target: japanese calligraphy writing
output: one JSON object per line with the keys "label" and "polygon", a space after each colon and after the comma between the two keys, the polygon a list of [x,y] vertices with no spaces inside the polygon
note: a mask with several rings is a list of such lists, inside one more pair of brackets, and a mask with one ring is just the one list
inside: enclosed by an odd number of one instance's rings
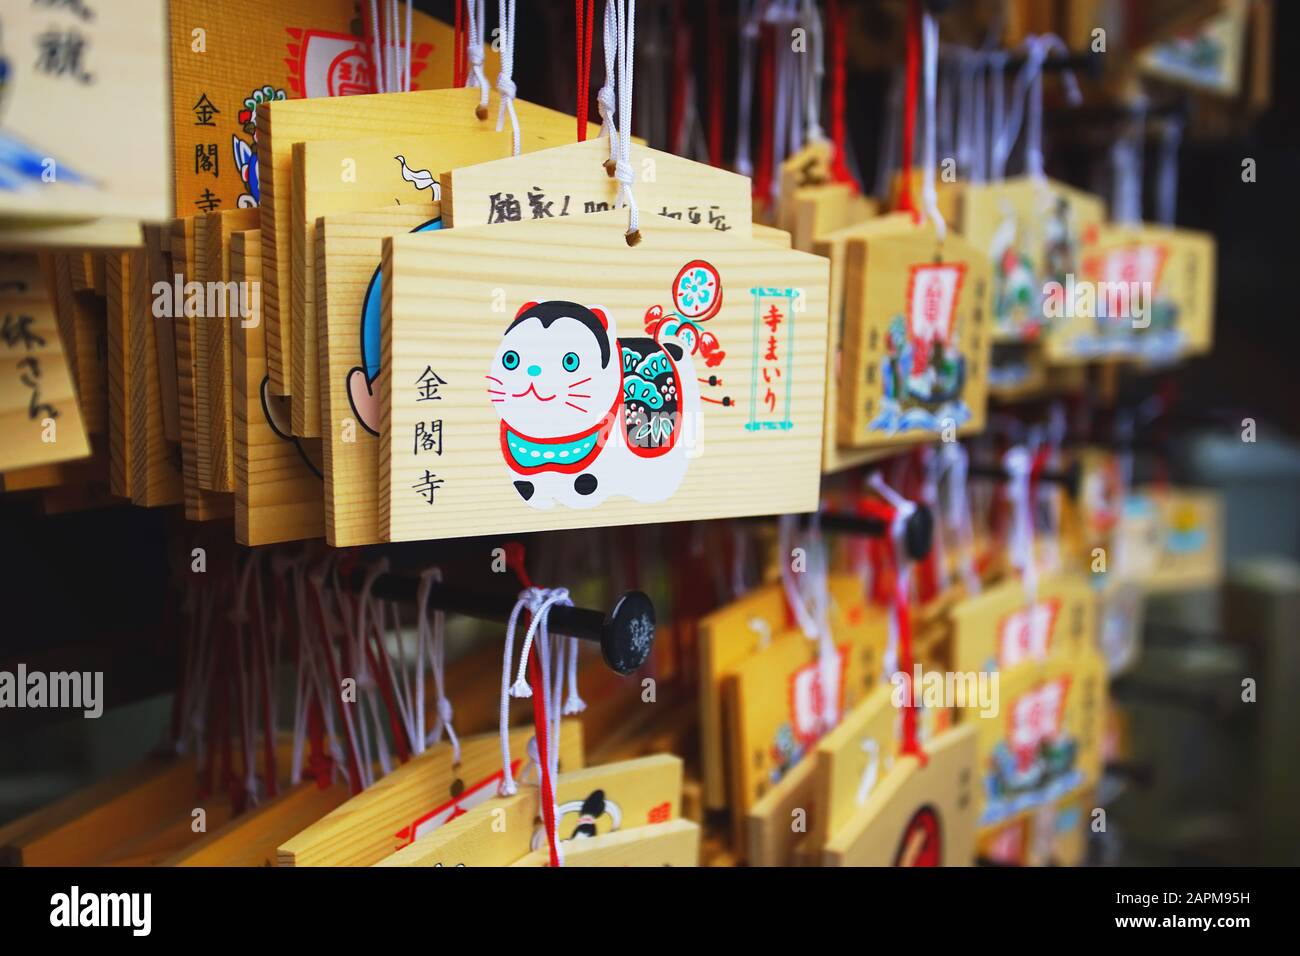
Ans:
{"label": "japanese calligraphy writing", "polygon": [[190,111],[195,114],[195,126],[215,126],[214,117],[222,112],[210,101],[208,95],[204,91]]}
{"label": "japanese calligraphy writing", "polygon": [[418,401],[440,400],[442,396],[437,393],[439,387],[448,384],[429,365],[416,381]]}
{"label": "japanese calligraphy writing", "polygon": [[421,421],[416,423],[414,430],[414,441],[413,454],[417,456],[422,452],[432,452],[438,456],[442,455],[442,420],[438,419],[427,422]]}
{"label": "japanese calligraphy writing", "polygon": [[794,426],[790,416],[792,365],[793,306],[797,292],[793,289],[754,288],[750,290],[754,300],[753,326],[754,362],[751,380],[750,419],[745,426],[747,430],[787,430]]}

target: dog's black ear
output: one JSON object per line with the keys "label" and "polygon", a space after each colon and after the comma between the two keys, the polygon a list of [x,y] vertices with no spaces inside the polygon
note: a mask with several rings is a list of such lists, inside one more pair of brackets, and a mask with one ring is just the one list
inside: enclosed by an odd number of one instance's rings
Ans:
{"label": "dog's black ear", "polygon": [[680,361],[683,357],[684,354],[682,348],[678,345],[674,343],[664,343],[664,348],[675,361]]}

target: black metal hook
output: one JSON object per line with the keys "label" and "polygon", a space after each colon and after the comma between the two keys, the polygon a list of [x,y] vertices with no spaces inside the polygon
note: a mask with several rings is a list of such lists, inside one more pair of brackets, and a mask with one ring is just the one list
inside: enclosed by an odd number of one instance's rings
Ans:
{"label": "black metal hook", "polygon": [[[1077,498],[1081,475],[1080,464],[1076,461],[1062,469],[1045,469],[1032,476],[1032,480],[1052,484],[1061,484],[1071,498]],[[1003,466],[997,465],[971,463],[967,472],[970,477],[991,479],[1001,481],[1010,480],[1011,476]]]}
{"label": "black metal hook", "polygon": [[[639,591],[629,591],[620,595],[609,615],[599,610],[555,604],[550,607],[547,626],[551,632],[599,644],[605,664],[621,676],[631,673],[643,665],[652,648],[656,631],[655,607],[647,595]],[[472,593],[436,580],[429,585],[428,608],[504,624],[508,621],[515,604],[515,598]],[[381,573],[371,584],[371,593],[385,600],[413,602],[418,598],[419,582],[416,578]],[[353,589],[360,590],[367,576],[362,569],[352,573],[350,584]]]}
{"label": "black metal hook", "polygon": [[[871,537],[884,537],[890,533],[889,523],[878,517],[839,512],[815,512],[800,515],[806,525],[815,519],[822,529],[856,536]],[[915,512],[908,518],[904,533],[904,541],[908,556],[915,561],[925,560],[929,554],[933,543],[934,521],[932,510],[924,504],[916,503]]]}

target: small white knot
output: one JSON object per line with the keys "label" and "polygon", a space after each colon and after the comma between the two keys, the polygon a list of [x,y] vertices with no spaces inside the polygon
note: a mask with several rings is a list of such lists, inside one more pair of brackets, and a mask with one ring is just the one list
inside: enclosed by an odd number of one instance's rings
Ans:
{"label": "small white knot", "polygon": [[476,69],[481,67],[484,62],[484,52],[482,44],[468,47],[468,56],[471,67]]}
{"label": "small white knot", "polygon": [[445,724],[451,724],[453,717],[453,708],[449,699],[445,698],[440,698],[437,703],[437,712],[440,720]]}
{"label": "small white knot", "polygon": [[625,188],[630,187],[635,181],[633,169],[630,162],[620,159],[616,163],[615,179]]}
{"label": "small white knot", "polygon": [[513,779],[503,779],[498,786],[498,796],[511,796],[517,793],[517,787]]}
{"label": "small white knot", "polygon": [[614,91],[610,86],[606,85],[601,87],[597,95],[598,111],[602,118],[611,117],[616,109],[616,101]]}
{"label": "small white knot", "polygon": [[1027,450],[1020,446],[1016,446],[1006,452],[1003,458],[1003,465],[1010,478],[1017,479],[1027,477],[1030,473],[1032,465],[1030,456]]}
{"label": "small white knot", "polygon": [[562,708],[563,715],[570,716],[583,712],[587,706],[585,702],[577,693],[575,689],[571,689],[566,699]]}
{"label": "small white knot", "polygon": [[496,87],[499,94],[506,100],[510,100],[515,98],[517,89],[516,85],[510,77],[503,73],[498,76]]}
{"label": "small white knot", "polygon": [[510,696],[517,698],[530,698],[532,695],[532,691],[526,680],[520,678],[510,687]]}

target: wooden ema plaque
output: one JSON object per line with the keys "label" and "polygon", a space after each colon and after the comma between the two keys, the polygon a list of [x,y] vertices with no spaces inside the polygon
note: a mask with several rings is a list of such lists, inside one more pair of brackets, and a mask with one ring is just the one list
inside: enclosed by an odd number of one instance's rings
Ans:
{"label": "wooden ema plaque", "polygon": [[1013,571],[1010,576],[987,590],[959,601],[950,611],[953,633],[950,665],[953,671],[964,673],[1005,671],[1026,660],[1041,660],[1053,653],[1075,654],[1092,641],[1097,632],[1096,595],[1088,579],[1081,574],[1064,574],[1048,576],[1038,582],[1036,603],[1031,611],[1020,576]]}
{"label": "wooden ema plaque", "polygon": [[[693,867],[699,864],[701,833],[699,825],[689,820],[679,819],[665,823],[615,832],[582,841],[565,852],[564,867]],[[522,867],[541,867],[549,865],[549,850],[539,849],[512,865]]]}
{"label": "wooden ema plaque", "polygon": [[978,796],[976,731],[959,725],[944,732],[926,747],[926,764],[911,755],[901,756],[844,825],[827,843],[821,858],[824,866],[967,866],[975,863]]}
{"label": "wooden ema plaque", "polygon": [[380,273],[384,238],[427,229],[442,229],[439,203],[416,203],[367,212],[341,213],[323,217],[316,222],[316,306],[320,336],[324,515],[326,540],[336,548],[380,542],[378,491],[380,410],[372,394],[371,377],[379,375],[380,361],[383,285]]}
{"label": "wooden ema plaque", "polygon": [[[826,729],[821,708],[826,691],[818,654],[819,642],[808,638],[800,631],[786,631],[738,665],[726,678],[726,726],[731,809],[738,819],[809,753]],[[837,655],[828,670],[836,700],[835,721],[854,707],[879,680],[887,638],[887,620],[883,615],[870,613],[860,602],[832,620],[832,629]]]}
{"label": "wooden ema plaque", "polygon": [[[832,473],[880,459],[894,453],[894,448],[864,449],[841,445],[838,438],[840,395],[844,381],[844,342],[846,317],[845,304],[845,275],[849,240],[873,234],[879,227],[875,218],[818,235],[813,242],[812,251],[830,261],[829,310],[828,340],[826,360],[826,396],[822,451],[822,468],[824,473]],[[927,439],[918,436],[918,441]]]}
{"label": "wooden ema plaque", "polygon": [[798,250],[814,252],[817,239],[826,234],[875,217],[879,212],[876,200],[861,195],[852,183],[829,183],[796,189],[793,200],[792,245]]}
{"label": "wooden ema plaque", "polygon": [[87,457],[91,452],[71,369],[51,296],[35,256],[0,256],[4,276],[0,286],[0,421],[5,440],[0,446],[0,471],[52,464]]}
{"label": "wooden ema plaque", "polygon": [[[666,219],[645,222],[640,245],[625,244],[626,213],[615,213],[394,237],[385,244],[380,495],[381,532],[392,541],[809,510],[817,506],[828,270],[824,259]],[[716,344],[715,365],[695,361],[690,351],[708,333]]]}
{"label": "wooden ema plaque", "polygon": [[1129,495],[1124,505],[1123,516],[1118,526],[1113,556],[1115,576],[1138,581],[1147,591],[1168,592],[1214,588],[1221,583],[1223,575],[1223,508],[1219,495],[1209,490],[1147,486]]}
{"label": "wooden ema plaque", "polygon": [[1087,644],[1077,654],[1055,653],[1043,661],[1028,660],[1000,672],[997,714],[983,715],[979,706],[962,708],[960,726],[973,726],[979,735],[980,825],[981,830],[1002,825],[1096,783],[1100,775],[1107,692],[1104,658]]}
{"label": "wooden ema plaque", "polygon": [[[702,618],[698,628],[700,743],[704,805],[710,809],[724,809],[728,804],[729,753],[724,726],[724,714],[728,706],[726,699],[729,689],[726,678],[742,663],[769,645],[774,635],[780,635],[788,629],[786,597],[780,584],[762,586]],[[864,603],[860,578],[849,574],[831,574],[827,583],[832,603],[832,626],[850,619],[865,620],[874,610]],[[861,668],[874,679],[880,675],[879,653],[883,646],[869,643],[862,648]]]}
{"label": "wooden ema plaque", "polygon": [[[495,795],[498,782],[502,779],[500,737],[494,731],[461,739],[461,762],[454,765],[452,747],[446,740],[417,755],[281,845],[276,853],[279,866],[370,866]],[[583,766],[582,724],[565,720],[561,729],[559,763],[561,770]],[[518,767],[511,767],[516,777],[523,768],[525,751],[533,729],[523,727],[510,732],[510,747]]]}
{"label": "wooden ema plaque", "polygon": [[[442,194],[446,224],[458,227],[566,217],[608,211],[618,207],[618,181],[607,174],[602,164],[608,157],[608,139],[598,137],[522,155],[453,169],[442,176]],[[641,212],[696,225],[730,236],[751,237],[749,178],[635,143],[630,146],[630,163],[636,174],[635,194]],[[658,221],[647,217],[648,228]]]}
{"label": "wooden ema plaque", "polygon": [[[255,0],[224,0],[220,5],[201,0],[174,0],[170,3],[171,97],[175,199],[178,216],[259,205],[262,184],[257,159],[259,129],[256,109],[261,103],[292,99],[348,96],[374,92],[373,45],[355,0],[282,0],[272,6]],[[452,28],[418,10],[413,15],[411,39],[411,89],[418,90],[451,86],[454,53]],[[490,51],[485,59],[498,59]]]}
{"label": "wooden ema plaque", "polygon": [[895,447],[919,440],[979,433],[984,424],[989,350],[990,267],[987,258],[950,229],[941,245],[931,224],[914,225],[901,213],[864,226],[864,234],[848,240],[845,277],[845,311],[837,431],[838,444],[856,447]]}
{"label": "wooden ema plaque", "polygon": [[[0,216],[25,220],[22,236],[7,239],[31,245],[69,244],[101,229],[98,223],[76,224],[66,220],[120,217],[127,234],[115,237],[118,244],[139,245],[139,219],[161,220],[173,214],[168,181],[168,142],[166,14],[164,0],[87,0],[81,3],[7,3],[0,19],[4,106],[0,128]],[[51,218],[65,221],[51,227],[31,221]]]}
{"label": "wooden ema plaque", "polygon": [[139,249],[107,255],[110,405],[110,491],[131,499],[134,505],[148,507],[178,504],[184,499],[179,449],[167,442],[164,429],[157,324],[151,306],[145,249]]}
{"label": "wooden ema plaque", "polygon": [[[559,773],[555,783],[557,827],[566,855],[592,838],[666,824],[681,817],[682,761],[674,755],[662,754]],[[492,796],[381,861],[380,866],[509,866],[546,847],[545,832],[540,823],[540,807],[537,786],[521,784],[516,795]]]}
{"label": "wooden ema plaque", "polygon": [[1018,177],[991,184],[966,184],[960,191],[958,228],[964,238],[987,255],[992,267],[992,329],[995,342],[1036,340],[1045,332],[1044,298],[1048,283],[1065,284],[1068,276],[1081,274],[1085,250],[1097,241],[1098,231],[1105,219],[1105,205],[1099,197],[1044,178]]}
{"label": "wooden ema plaque", "polygon": [[1065,363],[1120,358],[1159,366],[1184,357],[1207,352],[1212,346],[1216,271],[1214,238],[1207,233],[1148,224],[1137,226],[1101,226],[1096,243],[1085,250],[1080,276],[1051,288],[1043,306],[1051,330],[1045,341],[1049,361]]}
{"label": "wooden ema plaque", "polygon": [[[294,351],[290,378],[294,435],[321,438],[324,401],[319,350],[320,309],[317,304],[315,234],[321,217],[405,205],[425,206],[440,194],[439,173],[448,169],[493,161],[505,164],[529,164],[526,156],[499,159],[509,154],[509,139],[442,133],[299,143],[293,149],[292,245],[293,259],[293,325],[304,333],[291,339]],[[561,142],[553,122],[521,129],[521,148],[529,152]],[[506,220],[514,210],[515,192],[499,197],[501,218]],[[542,198],[529,203],[532,219],[544,215],[548,208]],[[451,224],[446,203],[441,204],[446,226]],[[543,180],[532,177],[535,192]],[[608,182],[602,166],[593,167]],[[363,405],[367,397],[357,396],[356,402]],[[380,257],[376,253],[374,267],[378,271]],[[593,136],[599,127],[588,126]],[[484,206],[491,205],[485,192]],[[517,192],[521,203],[526,193]],[[472,117],[467,122],[480,123]]]}
{"label": "wooden ema plaque", "polygon": [[[268,325],[268,359],[273,393],[291,396],[293,352],[292,344],[294,144],[321,141],[363,140],[372,137],[417,136],[480,140],[494,145],[497,157],[511,152],[512,132],[508,126],[498,132],[492,119],[498,107],[494,93],[488,120],[476,119],[479,90],[466,88],[323,99],[281,100],[260,104],[257,111],[258,157],[262,191],[265,318]],[[528,147],[567,143],[577,135],[575,118],[517,99],[515,106]],[[334,175],[342,179],[349,171],[340,164]],[[388,205],[393,200],[386,198],[365,205]],[[384,163],[395,163],[391,155]]]}
{"label": "wooden ema plaque", "polygon": [[[235,502],[235,537],[240,544],[251,546],[320,537],[323,532],[322,489],[317,453],[308,443],[289,434],[283,399],[267,394],[265,326],[261,319],[261,295],[253,295],[248,317],[232,321],[232,432]],[[260,230],[232,233],[230,247],[230,273],[233,280],[248,287],[261,280]]]}
{"label": "wooden ema plaque", "polygon": [[[214,520],[229,517],[234,509],[230,495],[205,491],[200,484],[200,469],[198,434],[196,343],[200,331],[193,310],[186,308],[174,309],[179,421],[181,437],[182,474],[185,496],[185,514],[188,521]],[[196,256],[196,217],[173,220],[170,241],[172,268],[183,288],[188,281],[193,281]],[[203,462],[209,460],[205,451]]]}

